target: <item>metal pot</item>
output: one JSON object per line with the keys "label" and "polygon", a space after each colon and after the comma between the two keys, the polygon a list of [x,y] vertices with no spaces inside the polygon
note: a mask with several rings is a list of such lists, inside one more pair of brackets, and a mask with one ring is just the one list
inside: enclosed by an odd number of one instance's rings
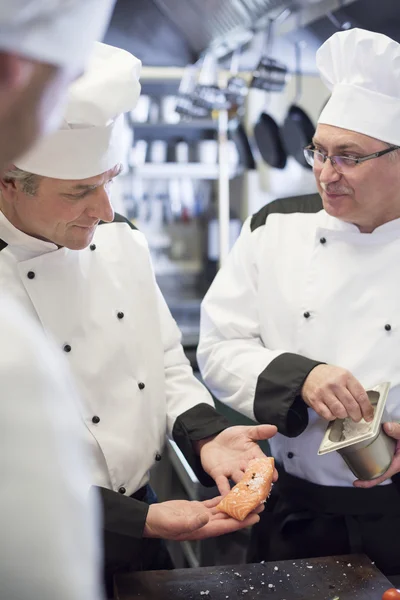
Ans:
{"label": "metal pot", "polygon": [[390,383],[386,382],[376,386],[366,392],[374,409],[374,417],[367,431],[355,433],[353,436],[345,435],[345,419],[337,419],[329,423],[317,455],[322,455],[336,450],[342,457],[350,469],[358,479],[371,480],[380,476],[389,468],[395,452],[396,441],[385,433],[382,423],[388,420],[385,414],[386,399],[390,388]]}

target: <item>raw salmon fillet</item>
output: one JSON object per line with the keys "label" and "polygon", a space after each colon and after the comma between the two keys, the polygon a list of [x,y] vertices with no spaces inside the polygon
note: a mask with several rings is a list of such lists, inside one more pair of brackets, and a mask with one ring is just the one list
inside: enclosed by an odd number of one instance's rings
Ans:
{"label": "raw salmon fillet", "polygon": [[235,485],[216,507],[219,510],[227,514],[237,520],[242,521],[259,505],[266,500],[270,493],[274,471],[274,460],[271,456],[266,458],[254,459],[249,462],[243,478],[239,483]]}

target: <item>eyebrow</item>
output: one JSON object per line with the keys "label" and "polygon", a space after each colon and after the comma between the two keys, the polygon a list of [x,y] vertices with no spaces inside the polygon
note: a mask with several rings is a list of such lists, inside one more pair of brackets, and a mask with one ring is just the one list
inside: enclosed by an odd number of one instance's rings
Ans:
{"label": "eyebrow", "polygon": [[[87,184],[77,184],[71,188],[71,191],[90,191],[94,190],[99,187],[100,184],[91,184],[93,185]],[[109,181],[113,179],[119,175],[121,173],[122,169],[122,165],[121,165],[116,173],[111,177],[110,177]]]}
{"label": "eyebrow", "polygon": [[[346,142],[348,143],[344,143],[337,145],[339,146],[335,146],[337,152],[349,150],[359,151],[363,153],[365,153],[365,151],[360,145],[355,142]],[[323,144],[317,140],[318,139],[313,138],[312,143],[319,146],[324,147],[324,144]]]}

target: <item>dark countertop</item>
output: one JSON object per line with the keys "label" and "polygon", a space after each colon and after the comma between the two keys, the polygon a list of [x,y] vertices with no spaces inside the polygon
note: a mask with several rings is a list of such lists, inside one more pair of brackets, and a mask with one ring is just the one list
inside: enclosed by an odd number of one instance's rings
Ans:
{"label": "dark countertop", "polygon": [[316,600],[380,600],[384,591],[393,586],[370,561],[365,555],[353,555],[314,559],[261,563],[246,565],[207,567],[195,569],[179,569],[171,571],[155,571],[116,576],[116,600]]}

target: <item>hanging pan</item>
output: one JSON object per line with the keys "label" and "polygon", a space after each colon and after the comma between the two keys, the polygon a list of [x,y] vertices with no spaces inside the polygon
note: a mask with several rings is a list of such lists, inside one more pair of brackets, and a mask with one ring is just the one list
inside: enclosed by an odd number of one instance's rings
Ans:
{"label": "hanging pan", "polygon": [[[284,168],[286,164],[287,155],[282,141],[280,129],[276,122],[271,115],[264,111],[260,115],[254,127],[254,137],[259,151],[262,158],[269,166],[280,169]],[[269,21],[269,25],[267,35],[267,55],[262,56],[259,64],[254,74],[251,87],[261,89],[269,93],[282,91],[286,82],[286,67],[277,61],[268,57],[271,44],[272,34],[272,21]]]}
{"label": "hanging pan", "polygon": [[287,154],[295,158],[300,164],[306,168],[312,168],[308,164],[305,159],[303,150],[305,146],[311,143],[315,131],[315,127],[307,113],[298,105],[302,92],[301,83],[301,54],[300,43],[295,43],[296,63],[296,92],[294,102],[290,107],[282,127],[282,133],[283,141]]}

